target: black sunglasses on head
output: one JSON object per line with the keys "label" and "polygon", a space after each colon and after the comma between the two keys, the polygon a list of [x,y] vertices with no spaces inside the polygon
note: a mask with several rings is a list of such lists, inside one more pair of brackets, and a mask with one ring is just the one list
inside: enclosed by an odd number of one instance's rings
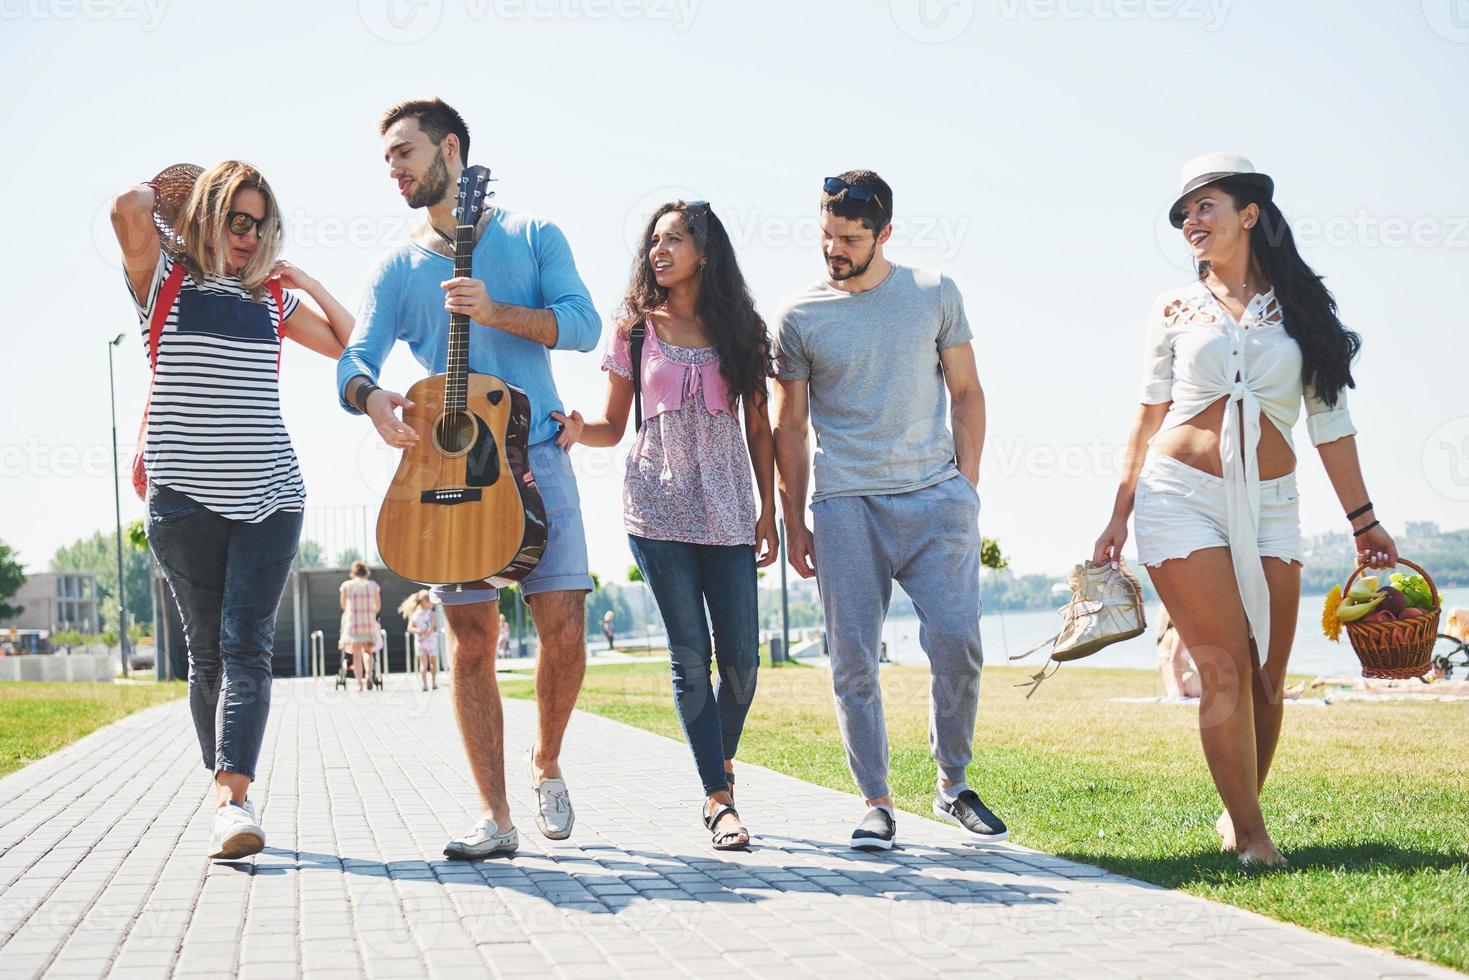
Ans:
{"label": "black sunglasses on head", "polygon": [[845,191],[849,199],[862,203],[875,201],[878,207],[885,212],[886,210],[881,201],[877,196],[877,191],[868,187],[850,184],[838,177],[826,177],[823,182],[824,191],[829,195],[835,196]]}
{"label": "black sunglasses on head", "polygon": [[231,210],[227,214],[227,226],[230,232],[238,236],[247,235],[252,229],[256,229],[258,237],[263,236],[264,226],[269,217],[258,218],[244,211]]}

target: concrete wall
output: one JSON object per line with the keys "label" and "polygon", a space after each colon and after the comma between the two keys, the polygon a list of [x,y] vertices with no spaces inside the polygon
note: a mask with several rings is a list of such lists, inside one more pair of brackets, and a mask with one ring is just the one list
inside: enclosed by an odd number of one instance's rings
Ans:
{"label": "concrete wall", "polygon": [[[273,646],[272,668],[274,676],[306,676],[309,672],[310,632],[320,630],[324,635],[326,673],[335,674],[340,660],[337,644],[340,628],[339,586],[349,577],[349,569],[298,569],[288,580],[278,611]],[[387,632],[387,648],[390,671],[404,671],[407,657],[404,621],[397,611],[397,605],[421,587],[377,566],[371,574],[382,590],[382,624]],[[173,596],[164,584],[159,608],[160,618],[166,623],[159,629],[174,678],[187,678],[187,649]]]}
{"label": "concrete wall", "polygon": [[19,656],[0,658],[0,681],[47,681],[112,682],[114,673],[119,667],[118,659],[105,653],[91,654]]}

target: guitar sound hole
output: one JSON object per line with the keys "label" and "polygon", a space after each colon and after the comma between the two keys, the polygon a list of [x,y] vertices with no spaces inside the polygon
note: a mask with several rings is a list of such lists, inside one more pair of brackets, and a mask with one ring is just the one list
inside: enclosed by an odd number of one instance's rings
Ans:
{"label": "guitar sound hole", "polygon": [[457,454],[467,451],[472,444],[476,430],[472,416],[466,412],[444,414],[438,422],[436,428],[436,438],[441,450],[447,454]]}

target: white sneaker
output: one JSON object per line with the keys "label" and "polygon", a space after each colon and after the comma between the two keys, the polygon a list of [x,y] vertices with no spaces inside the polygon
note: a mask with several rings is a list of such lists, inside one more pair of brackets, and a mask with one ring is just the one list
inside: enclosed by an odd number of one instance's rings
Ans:
{"label": "white sneaker", "polygon": [[558,778],[536,778],[532,747],[526,754],[526,764],[532,788],[537,795],[537,826],[545,837],[555,840],[567,839],[570,835],[574,824],[574,814],[565,780]]}
{"label": "white sneaker", "polygon": [[265,835],[258,822],[253,804],[248,801],[241,805],[230,803],[218,809],[214,818],[208,857],[212,860],[237,860],[263,851]]}
{"label": "white sneaker", "polygon": [[479,820],[469,832],[449,842],[442,853],[448,858],[458,860],[473,860],[488,857],[496,853],[512,853],[518,849],[518,831],[513,826],[501,834],[494,820],[486,817]]}

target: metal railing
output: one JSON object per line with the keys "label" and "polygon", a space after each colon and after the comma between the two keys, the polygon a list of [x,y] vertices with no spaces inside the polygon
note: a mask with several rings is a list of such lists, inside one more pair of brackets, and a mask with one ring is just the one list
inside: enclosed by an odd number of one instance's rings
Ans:
{"label": "metal railing", "polygon": [[[323,630],[315,630],[310,633],[309,668],[312,679],[328,676],[325,659],[325,638]],[[409,675],[417,674],[419,668],[420,653],[418,637],[410,631],[404,631],[406,658],[404,672]],[[379,628],[380,649],[375,651],[373,662],[374,676],[386,678],[390,674],[386,628]],[[447,650],[447,630],[437,630],[439,651]],[[441,653],[437,658],[441,670],[448,671],[448,666]]]}

